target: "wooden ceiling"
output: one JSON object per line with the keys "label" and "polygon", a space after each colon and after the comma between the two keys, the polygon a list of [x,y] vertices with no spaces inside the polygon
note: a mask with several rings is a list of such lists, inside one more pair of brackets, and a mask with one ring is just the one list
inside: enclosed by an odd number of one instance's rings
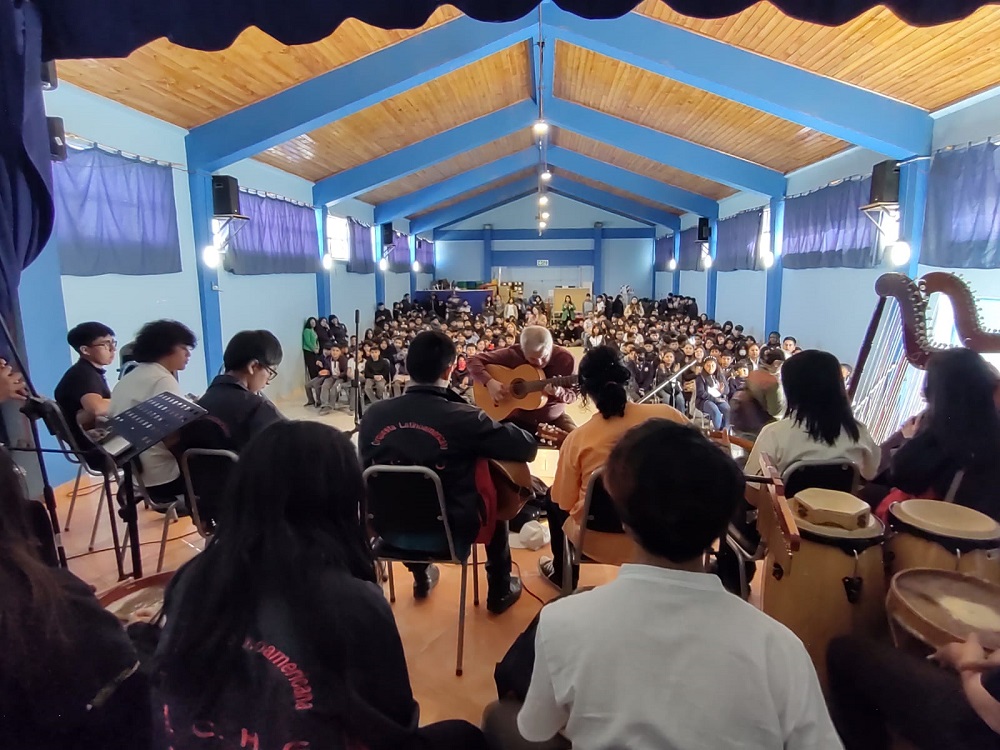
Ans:
{"label": "wooden ceiling", "polygon": [[426,84],[414,88],[319,129],[267,150],[257,157],[264,162],[307,179],[315,181],[362,164],[530,97],[531,92],[528,47],[524,42],[453,71]]}
{"label": "wooden ceiling", "polygon": [[646,0],[636,10],[642,14],[816,73],[844,81],[933,111],[984,90],[1000,84],[1000,6],[985,6],[959,22],[932,27],[911,27],[881,5],[838,27],[826,27],[790,18],[768,2],[760,2],[738,14],[720,19],[698,19],[680,15],[658,0]]}
{"label": "wooden ceiling", "polygon": [[823,159],[848,147],[845,142],[791,122],[696,88],[669,79],[574,45],[557,42],[555,61],[555,96],[784,172],[788,172]]}
{"label": "wooden ceiling", "polygon": [[523,179],[536,173],[536,168],[527,168],[508,176],[483,185],[458,197],[431,206],[408,218],[418,218],[428,214],[451,206],[479,195],[493,189],[505,186]]}
{"label": "wooden ceiling", "polygon": [[[554,174],[563,176],[588,186],[598,189],[643,205],[676,215],[682,215],[682,211],[673,207],[658,203],[643,196],[613,187],[599,181],[593,180],[565,170],[553,168]],[[558,184],[554,182],[553,190],[558,193]]]}
{"label": "wooden ceiling", "polygon": [[349,18],[328,38],[310,45],[286,46],[255,28],[248,28],[229,49],[217,52],[203,52],[174,45],[164,39],[150,43],[123,60],[79,60],[58,62],[58,72],[61,79],[181,127],[189,129],[266,98],[287,88],[339,67],[457,17],[460,13],[449,5],[438,9],[419,30],[382,30]]}

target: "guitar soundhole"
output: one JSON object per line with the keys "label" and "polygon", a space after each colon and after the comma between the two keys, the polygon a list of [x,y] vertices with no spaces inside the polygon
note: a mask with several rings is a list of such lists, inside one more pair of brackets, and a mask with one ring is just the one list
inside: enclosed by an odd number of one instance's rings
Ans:
{"label": "guitar soundhole", "polygon": [[525,380],[521,379],[516,379],[510,383],[510,392],[512,396],[519,399],[523,398],[526,394],[524,387]]}

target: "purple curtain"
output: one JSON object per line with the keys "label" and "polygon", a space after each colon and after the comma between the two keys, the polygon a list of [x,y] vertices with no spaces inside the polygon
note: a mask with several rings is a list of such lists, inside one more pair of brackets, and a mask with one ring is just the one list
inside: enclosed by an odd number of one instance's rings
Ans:
{"label": "purple curtain", "polygon": [[154,275],[180,272],[182,268],[174,189],[173,169],[168,166],[140,161],[94,147],[83,151],[69,149],[67,161],[54,163],[53,168],[56,215],[55,231],[62,275],[89,277],[108,274],[137,275]]}
{"label": "purple curtain", "polygon": [[875,225],[858,209],[869,202],[871,178],[847,180],[804,195],[785,199],[782,262],[785,268],[796,269],[831,267],[872,268],[881,263],[882,257]]}
{"label": "purple curtain", "polygon": [[435,261],[434,244],[433,242],[418,238],[416,245],[416,261],[420,264],[420,273],[426,273],[433,274],[435,269]]}
{"label": "purple curtain", "polygon": [[396,273],[408,273],[411,265],[409,243],[409,236],[397,232],[393,232],[394,240],[392,249],[389,253],[389,271]]}
{"label": "purple curtain", "polygon": [[920,262],[934,266],[956,268],[1000,268],[1000,147],[993,141],[962,148],[936,153],[931,164],[923,241]]}
{"label": "purple curtain", "polygon": [[350,254],[347,268],[348,272],[353,273],[367,274],[374,273],[375,267],[372,233],[372,227],[362,223],[352,218],[348,218],[350,247]]}
{"label": "purple curtain", "polygon": [[721,272],[743,270],[756,270],[756,264],[758,243],[760,239],[763,209],[752,209],[719,221],[717,225],[717,242],[716,257],[713,265],[714,269]]}
{"label": "purple curtain", "polygon": [[673,235],[665,235],[655,240],[654,257],[654,271],[670,271],[669,265],[670,261],[673,257],[674,247],[674,239]]}
{"label": "purple curtain", "polygon": [[319,248],[315,212],[311,207],[297,205],[285,200],[249,193],[240,193],[240,211],[250,219],[242,227],[236,224],[237,220],[230,224],[232,239],[225,255],[225,269],[239,275],[314,273],[319,269]]}
{"label": "purple curtain", "polygon": [[693,227],[681,232],[680,248],[677,269],[683,271],[697,271],[702,270],[700,262],[702,251],[702,242],[698,240],[698,232],[697,227]]}

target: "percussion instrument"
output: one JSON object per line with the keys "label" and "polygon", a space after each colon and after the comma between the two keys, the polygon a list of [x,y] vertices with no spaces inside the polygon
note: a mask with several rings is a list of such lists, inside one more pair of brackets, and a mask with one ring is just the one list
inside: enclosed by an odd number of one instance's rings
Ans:
{"label": "percussion instrument", "polygon": [[138,621],[152,621],[158,617],[163,607],[166,587],[174,574],[174,570],[156,574],[136,580],[126,581],[98,595],[97,599],[102,606],[117,617],[126,626]]}
{"label": "percussion instrument", "polygon": [[893,576],[886,602],[886,606],[890,631],[896,647],[923,658],[949,643],[965,640],[974,632],[988,651],[1000,650],[1000,587],[970,575],[949,571],[917,568],[903,571]]}
{"label": "percussion instrument", "polygon": [[571,387],[577,385],[579,376],[573,375],[546,379],[544,371],[528,364],[513,368],[497,365],[487,365],[485,369],[492,378],[508,386],[509,395],[499,404],[495,404],[486,386],[477,382],[472,385],[475,404],[484,410],[489,416],[498,421],[505,419],[516,410],[533,411],[542,408],[547,402],[547,397],[543,392],[547,386],[562,387]]}
{"label": "percussion instrument", "polygon": [[761,598],[763,611],[788,627],[803,641],[813,661],[822,684],[826,685],[826,649],[833,637],[852,634],[877,636],[885,627],[885,576],[881,545],[884,537],[884,527],[862,501],[846,493],[816,488],[804,490],[790,501],[776,494],[781,482],[776,485],[768,485],[768,492],[777,500],[781,517],[775,519],[773,503],[764,503],[761,510],[762,532],[768,542],[768,550],[764,563]]}
{"label": "percussion instrument", "polygon": [[912,499],[892,504],[889,509],[888,525],[892,533],[886,545],[887,564],[892,574],[913,568],[930,568],[966,573],[1000,585],[1000,525],[988,516],[972,509],[936,500]]}

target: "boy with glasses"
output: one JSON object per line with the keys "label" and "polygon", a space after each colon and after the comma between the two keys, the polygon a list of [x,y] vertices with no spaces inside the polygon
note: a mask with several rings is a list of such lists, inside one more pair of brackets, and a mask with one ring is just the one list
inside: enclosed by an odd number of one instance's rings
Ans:
{"label": "boy with glasses", "polygon": [[54,397],[61,410],[78,447],[84,450],[88,463],[95,467],[100,466],[100,451],[90,454],[85,450],[91,441],[85,437],[80,425],[93,426],[99,417],[104,417],[109,413],[111,393],[106,378],[106,367],[114,361],[117,348],[114,331],[103,323],[90,321],[79,324],[67,333],[67,341],[79,356],[78,361],[67,370],[56,387]]}

